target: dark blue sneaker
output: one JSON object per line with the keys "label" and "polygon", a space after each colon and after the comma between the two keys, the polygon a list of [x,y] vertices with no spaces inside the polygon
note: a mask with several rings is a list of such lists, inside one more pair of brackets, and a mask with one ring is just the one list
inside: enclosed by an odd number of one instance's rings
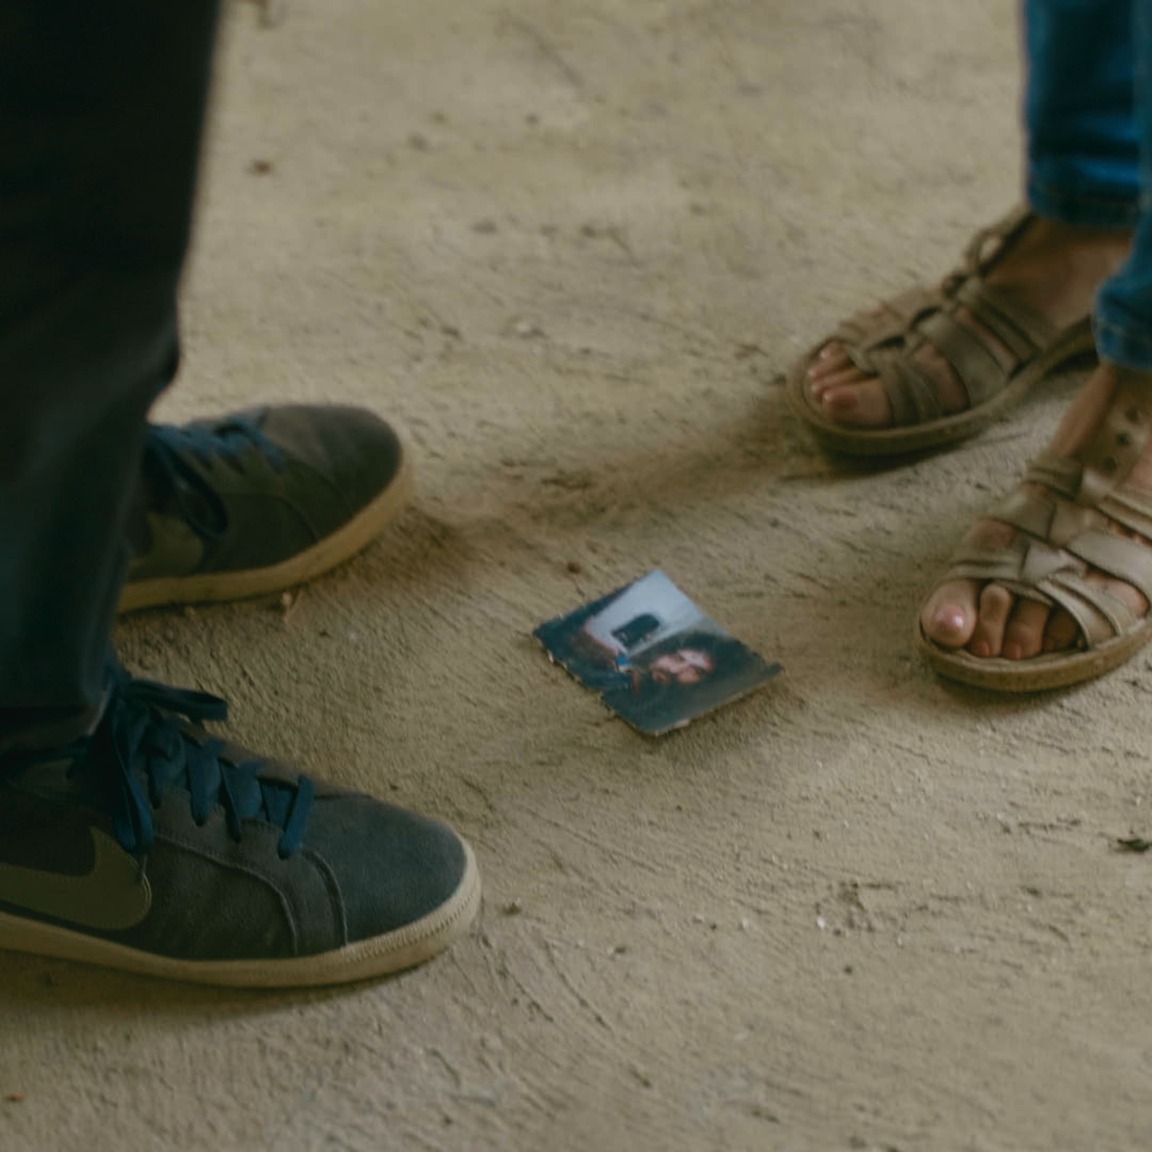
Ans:
{"label": "dark blue sneaker", "polygon": [[121,611],[168,604],[225,600],[272,593],[314,578],[361,551],[400,513],[411,491],[410,468],[399,438],[389,425],[364,409],[334,406],[287,405],[253,410],[181,426],[149,426],[140,498],[129,531],[132,559],[120,603]]}
{"label": "dark blue sneaker", "polygon": [[93,736],[65,750],[0,762],[0,948],[99,964],[141,974],[211,984],[264,987],[334,984],[387,974],[420,963],[446,947],[467,929],[480,905],[480,884],[472,850],[447,826],[366,796],[313,782],[285,765],[261,759],[208,733],[199,722],[225,718],[227,705],[216,697],[164,687],[117,672],[105,714]]}

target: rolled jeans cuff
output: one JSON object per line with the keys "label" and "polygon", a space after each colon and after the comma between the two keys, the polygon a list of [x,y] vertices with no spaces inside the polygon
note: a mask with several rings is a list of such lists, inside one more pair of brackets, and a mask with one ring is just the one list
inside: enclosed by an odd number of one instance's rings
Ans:
{"label": "rolled jeans cuff", "polygon": [[1152,334],[1147,327],[1134,325],[1125,318],[1114,318],[1105,310],[1098,310],[1093,323],[1098,358],[1135,371],[1152,372]]}
{"label": "rolled jeans cuff", "polygon": [[1027,197],[1029,205],[1040,216],[1071,225],[1101,228],[1134,229],[1140,218],[1141,212],[1139,200],[1119,189],[1094,188],[1070,189],[1066,186],[1059,187],[1034,173],[1029,176],[1027,184]]}

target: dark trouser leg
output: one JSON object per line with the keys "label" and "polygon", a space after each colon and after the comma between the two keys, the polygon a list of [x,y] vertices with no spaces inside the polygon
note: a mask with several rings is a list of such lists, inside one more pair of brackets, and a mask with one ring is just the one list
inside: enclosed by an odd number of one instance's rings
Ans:
{"label": "dark trouser leg", "polygon": [[216,0],[8,0],[0,14],[0,750],[62,742],[83,734],[101,712],[109,640],[123,567],[123,528],[138,476],[147,410],[173,374],[177,357],[176,294],[187,243],[217,9]]}
{"label": "dark trouser leg", "polygon": [[1139,142],[1140,214],[1131,255],[1119,273],[1104,284],[1098,297],[1095,328],[1097,349],[1102,359],[1142,372],[1152,372],[1152,0],[1132,0],[1131,44],[1134,63],[1134,119]]}
{"label": "dark trouser leg", "polygon": [[1132,228],[1137,222],[1140,194],[1140,136],[1136,113],[1136,54],[1133,42],[1133,0],[1025,0],[1023,6],[1028,73],[1025,107],[1028,150],[1028,190],[1030,205],[1042,216],[1071,224],[1102,228]]}

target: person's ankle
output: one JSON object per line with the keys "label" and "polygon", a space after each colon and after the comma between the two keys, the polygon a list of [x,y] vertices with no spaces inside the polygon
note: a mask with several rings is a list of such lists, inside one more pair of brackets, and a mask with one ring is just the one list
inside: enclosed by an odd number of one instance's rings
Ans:
{"label": "person's ankle", "polygon": [[1110,228],[1074,224],[1038,215],[1021,241],[1027,240],[1028,246],[1038,249],[1061,249],[1071,247],[1106,247],[1125,248],[1130,245],[1134,234],[1132,229]]}

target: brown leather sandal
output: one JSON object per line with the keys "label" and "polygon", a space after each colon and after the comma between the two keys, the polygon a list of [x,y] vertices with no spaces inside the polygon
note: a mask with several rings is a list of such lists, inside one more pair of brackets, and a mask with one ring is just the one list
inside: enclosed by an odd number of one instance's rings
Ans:
{"label": "brown leather sandal", "polygon": [[[941,447],[979,432],[1018,402],[1035,383],[1075,360],[1095,353],[1088,316],[1061,330],[984,281],[984,276],[1034,218],[1029,209],[1017,209],[993,226],[976,234],[966,252],[963,264],[936,289],[915,289],[884,302],[879,315],[859,312],[807,353],[794,367],[787,382],[787,394],[793,410],[825,446],[853,455],[895,455]],[[839,342],[860,370],[878,377],[893,407],[893,424],[883,428],[858,428],[832,421],[811,394],[807,371],[815,355],[831,341]],[[927,341],[948,361],[967,394],[968,406],[961,411],[945,415],[934,384],[916,369],[914,352]],[[955,317],[962,306],[1011,351],[1011,361],[1003,363],[975,329]]]}
{"label": "brown leather sandal", "polygon": [[[1099,676],[1126,661],[1152,637],[1152,611],[1142,617],[1103,588],[1085,579],[1091,569],[1135,587],[1152,604],[1152,492],[1128,483],[1129,474],[1152,436],[1152,391],[1143,383],[1121,380],[1101,427],[1091,442],[1075,459],[1044,453],[1029,467],[1024,484],[1042,485],[1046,492],[1020,487],[989,515],[1017,530],[1011,544],[1003,548],[960,547],[941,582],[965,578],[1000,584],[1015,595],[1067,611],[1079,624],[1081,647],[1021,660],[976,657],[967,652],[944,649],[926,637],[917,621],[917,642],[924,655],[940,675],[976,686],[1010,692],[1029,692],[1066,686]],[[1137,536],[1120,535],[1117,526]]]}

